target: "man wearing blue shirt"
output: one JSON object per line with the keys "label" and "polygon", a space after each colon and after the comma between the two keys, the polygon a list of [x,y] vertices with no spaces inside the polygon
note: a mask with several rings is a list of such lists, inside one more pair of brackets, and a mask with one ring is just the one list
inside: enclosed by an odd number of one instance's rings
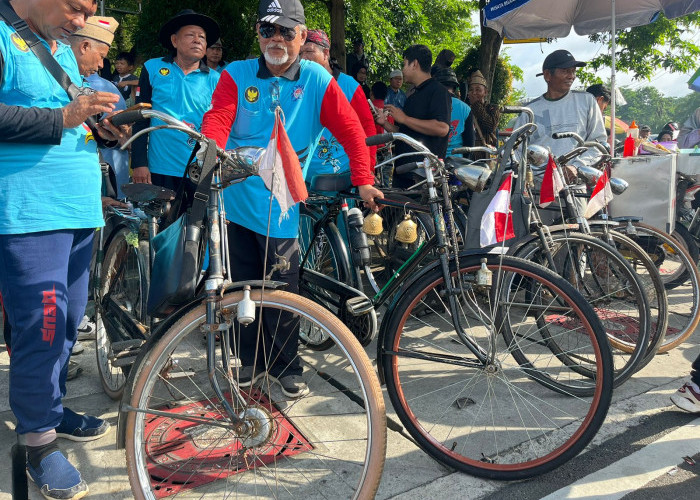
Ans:
{"label": "man wearing blue shirt", "polygon": [[450,94],[452,105],[450,119],[450,131],[448,137],[448,143],[446,156],[452,156],[452,150],[462,147],[473,147],[473,132],[471,135],[467,124],[467,120],[471,112],[470,106],[458,98],[455,94],[459,84],[456,74],[451,68],[438,68],[435,72],[433,76],[437,81],[447,88]]}
{"label": "man wearing blue shirt", "polygon": [[[28,451],[27,472],[46,498],[79,498],[87,494],[87,484],[58,448],[57,437],[80,441],[100,438],[110,426],[100,419],[76,414],[62,406],[68,361],[87,302],[88,274],[94,228],[103,225],[100,198],[101,177],[93,135],[84,123],[89,116],[112,111],[117,96],[101,92],[80,96],[72,101],[31,50],[26,42],[10,23],[0,23],[0,292],[12,331],[10,366],[10,404],[17,421],[16,432],[24,436]],[[69,46],[57,41],[76,32],[96,10],[96,0],[12,0],[11,6],[63,68],[73,83],[80,86],[81,80],[76,60]],[[97,132],[110,139],[115,138],[98,126]]]}
{"label": "man wearing blue shirt", "polygon": [[384,100],[385,105],[391,105],[401,109],[403,109],[406,102],[406,93],[401,89],[403,82],[403,74],[401,70],[392,70],[389,76],[390,85]]}
{"label": "man wearing blue shirt", "polygon": [[[337,69],[333,71],[330,64],[330,42],[324,30],[308,30],[306,41],[300,52],[300,58],[318,63],[333,76],[361,122],[366,136],[371,136],[375,134],[374,120],[370,110],[368,102],[360,85],[355,79]],[[350,171],[350,161],[342,146],[326,127],[324,128],[315,150],[312,155],[307,177],[311,179],[316,175],[344,173]],[[369,148],[371,167],[375,164],[375,147]]]}
{"label": "man wearing blue shirt", "polygon": [[[360,121],[330,73],[319,65],[298,57],[307,35],[303,8],[299,0],[261,0],[256,27],[262,55],[259,59],[232,62],[223,72],[212,101],[212,109],[204,116],[202,132],[216,141],[219,147],[265,146],[269,143],[278,110],[284,114],[286,132],[303,168],[302,174],[306,174],[311,154],[325,126],[336,137],[349,157],[352,183],[357,186],[361,197],[375,209],[374,197],[382,197],[382,193],[373,187],[374,177]],[[279,204],[273,200],[260,177],[251,177],[226,189],[224,195],[233,281],[262,279],[264,267],[270,270],[280,256],[290,265],[272,274],[272,279],[287,283],[289,292],[298,292],[299,254],[297,240],[299,225],[299,207],[294,205],[283,218]],[[296,398],[308,393],[297,351],[299,323],[292,313],[262,314],[262,348],[257,349],[256,329],[249,327],[249,334],[240,336],[240,357],[244,368],[240,373],[239,385],[246,387],[265,375],[278,382],[286,396]]]}
{"label": "man wearing blue shirt", "polygon": [[[220,76],[217,71],[213,71],[202,61],[208,45],[214,44],[219,38],[220,32],[218,24],[211,18],[188,9],[182,11],[165,23],[160,31],[159,38],[163,46],[170,50],[172,56],[148,60],[142,68],[136,98],[136,103],[150,103],[154,110],[162,111],[183,121],[196,130],[200,130],[203,115],[211,106],[212,95]],[[135,183],[151,183],[171,189],[177,190],[194,146],[183,133],[175,130],[158,130],[136,140],[132,146],[133,179]],[[156,124],[158,119],[134,123],[134,133]]]}

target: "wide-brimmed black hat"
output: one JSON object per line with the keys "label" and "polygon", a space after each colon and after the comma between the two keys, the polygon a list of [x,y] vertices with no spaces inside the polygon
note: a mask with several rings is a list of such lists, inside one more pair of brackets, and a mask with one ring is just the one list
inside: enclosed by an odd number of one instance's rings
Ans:
{"label": "wide-brimmed black hat", "polygon": [[194,25],[199,26],[206,32],[207,46],[214,44],[220,38],[220,29],[218,23],[211,18],[205,15],[197,13],[191,9],[184,9],[174,16],[163,25],[159,33],[159,41],[167,50],[174,50],[170,37],[184,26]]}
{"label": "wide-brimmed black hat", "polygon": [[543,75],[544,70],[550,70],[558,68],[566,69],[573,67],[582,67],[586,66],[586,63],[581,61],[577,61],[569,51],[561,49],[553,52],[548,55],[543,62],[542,72],[535,76],[539,76]]}

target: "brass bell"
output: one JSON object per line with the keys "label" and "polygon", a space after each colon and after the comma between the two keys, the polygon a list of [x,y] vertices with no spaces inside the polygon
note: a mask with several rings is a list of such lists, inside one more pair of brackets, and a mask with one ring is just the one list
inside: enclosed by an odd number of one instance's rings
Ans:
{"label": "brass bell", "polygon": [[373,212],[364,218],[363,227],[363,231],[368,235],[372,236],[376,236],[380,235],[383,231],[383,227],[382,218],[379,214]]}
{"label": "brass bell", "polygon": [[417,224],[414,222],[409,214],[405,214],[403,222],[402,220],[398,225],[396,231],[395,239],[401,243],[410,244],[416,241],[418,237],[417,232]]}

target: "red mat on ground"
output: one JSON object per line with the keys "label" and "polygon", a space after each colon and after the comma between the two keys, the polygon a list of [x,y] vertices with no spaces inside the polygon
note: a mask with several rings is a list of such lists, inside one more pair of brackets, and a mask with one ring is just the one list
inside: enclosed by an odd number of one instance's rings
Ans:
{"label": "red mat on ground", "polygon": [[[186,421],[178,418],[178,413],[198,418],[224,421],[225,410],[214,400],[204,400],[173,408],[158,409],[173,414],[173,417],[154,416],[147,420],[145,432],[145,449],[147,465],[153,490],[157,498],[163,498],[219,480],[224,480],[233,475],[314,449],[308,441],[283,413],[258,390],[254,388],[248,393],[241,391],[245,400],[254,402],[272,416],[270,435],[257,446],[245,448],[231,429]],[[230,394],[225,394],[226,398],[230,400]]]}

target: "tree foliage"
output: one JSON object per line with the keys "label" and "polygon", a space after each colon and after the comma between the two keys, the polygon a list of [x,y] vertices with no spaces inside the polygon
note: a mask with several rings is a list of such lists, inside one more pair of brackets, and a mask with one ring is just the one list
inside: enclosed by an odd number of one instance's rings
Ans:
{"label": "tree foliage", "polygon": [[[694,44],[692,38],[700,28],[700,11],[686,16],[671,20],[661,15],[655,22],[648,25],[631,28],[617,33],[616,66],[617,70],[632,73],[637,80],[648,79],[656,72],[662,69],[672,73],[677,72],[686,73],[697,68],[700,57],[700,47]],[[593,83],[600,81],[593,73],[599,69],[611,67],[611,56],[609,50],[589,61],[586,71],[581,71],[584,82]],[[601,33],[588,36],[593,43],[603,43],[610,47],[611,43],[610,33]]]}

